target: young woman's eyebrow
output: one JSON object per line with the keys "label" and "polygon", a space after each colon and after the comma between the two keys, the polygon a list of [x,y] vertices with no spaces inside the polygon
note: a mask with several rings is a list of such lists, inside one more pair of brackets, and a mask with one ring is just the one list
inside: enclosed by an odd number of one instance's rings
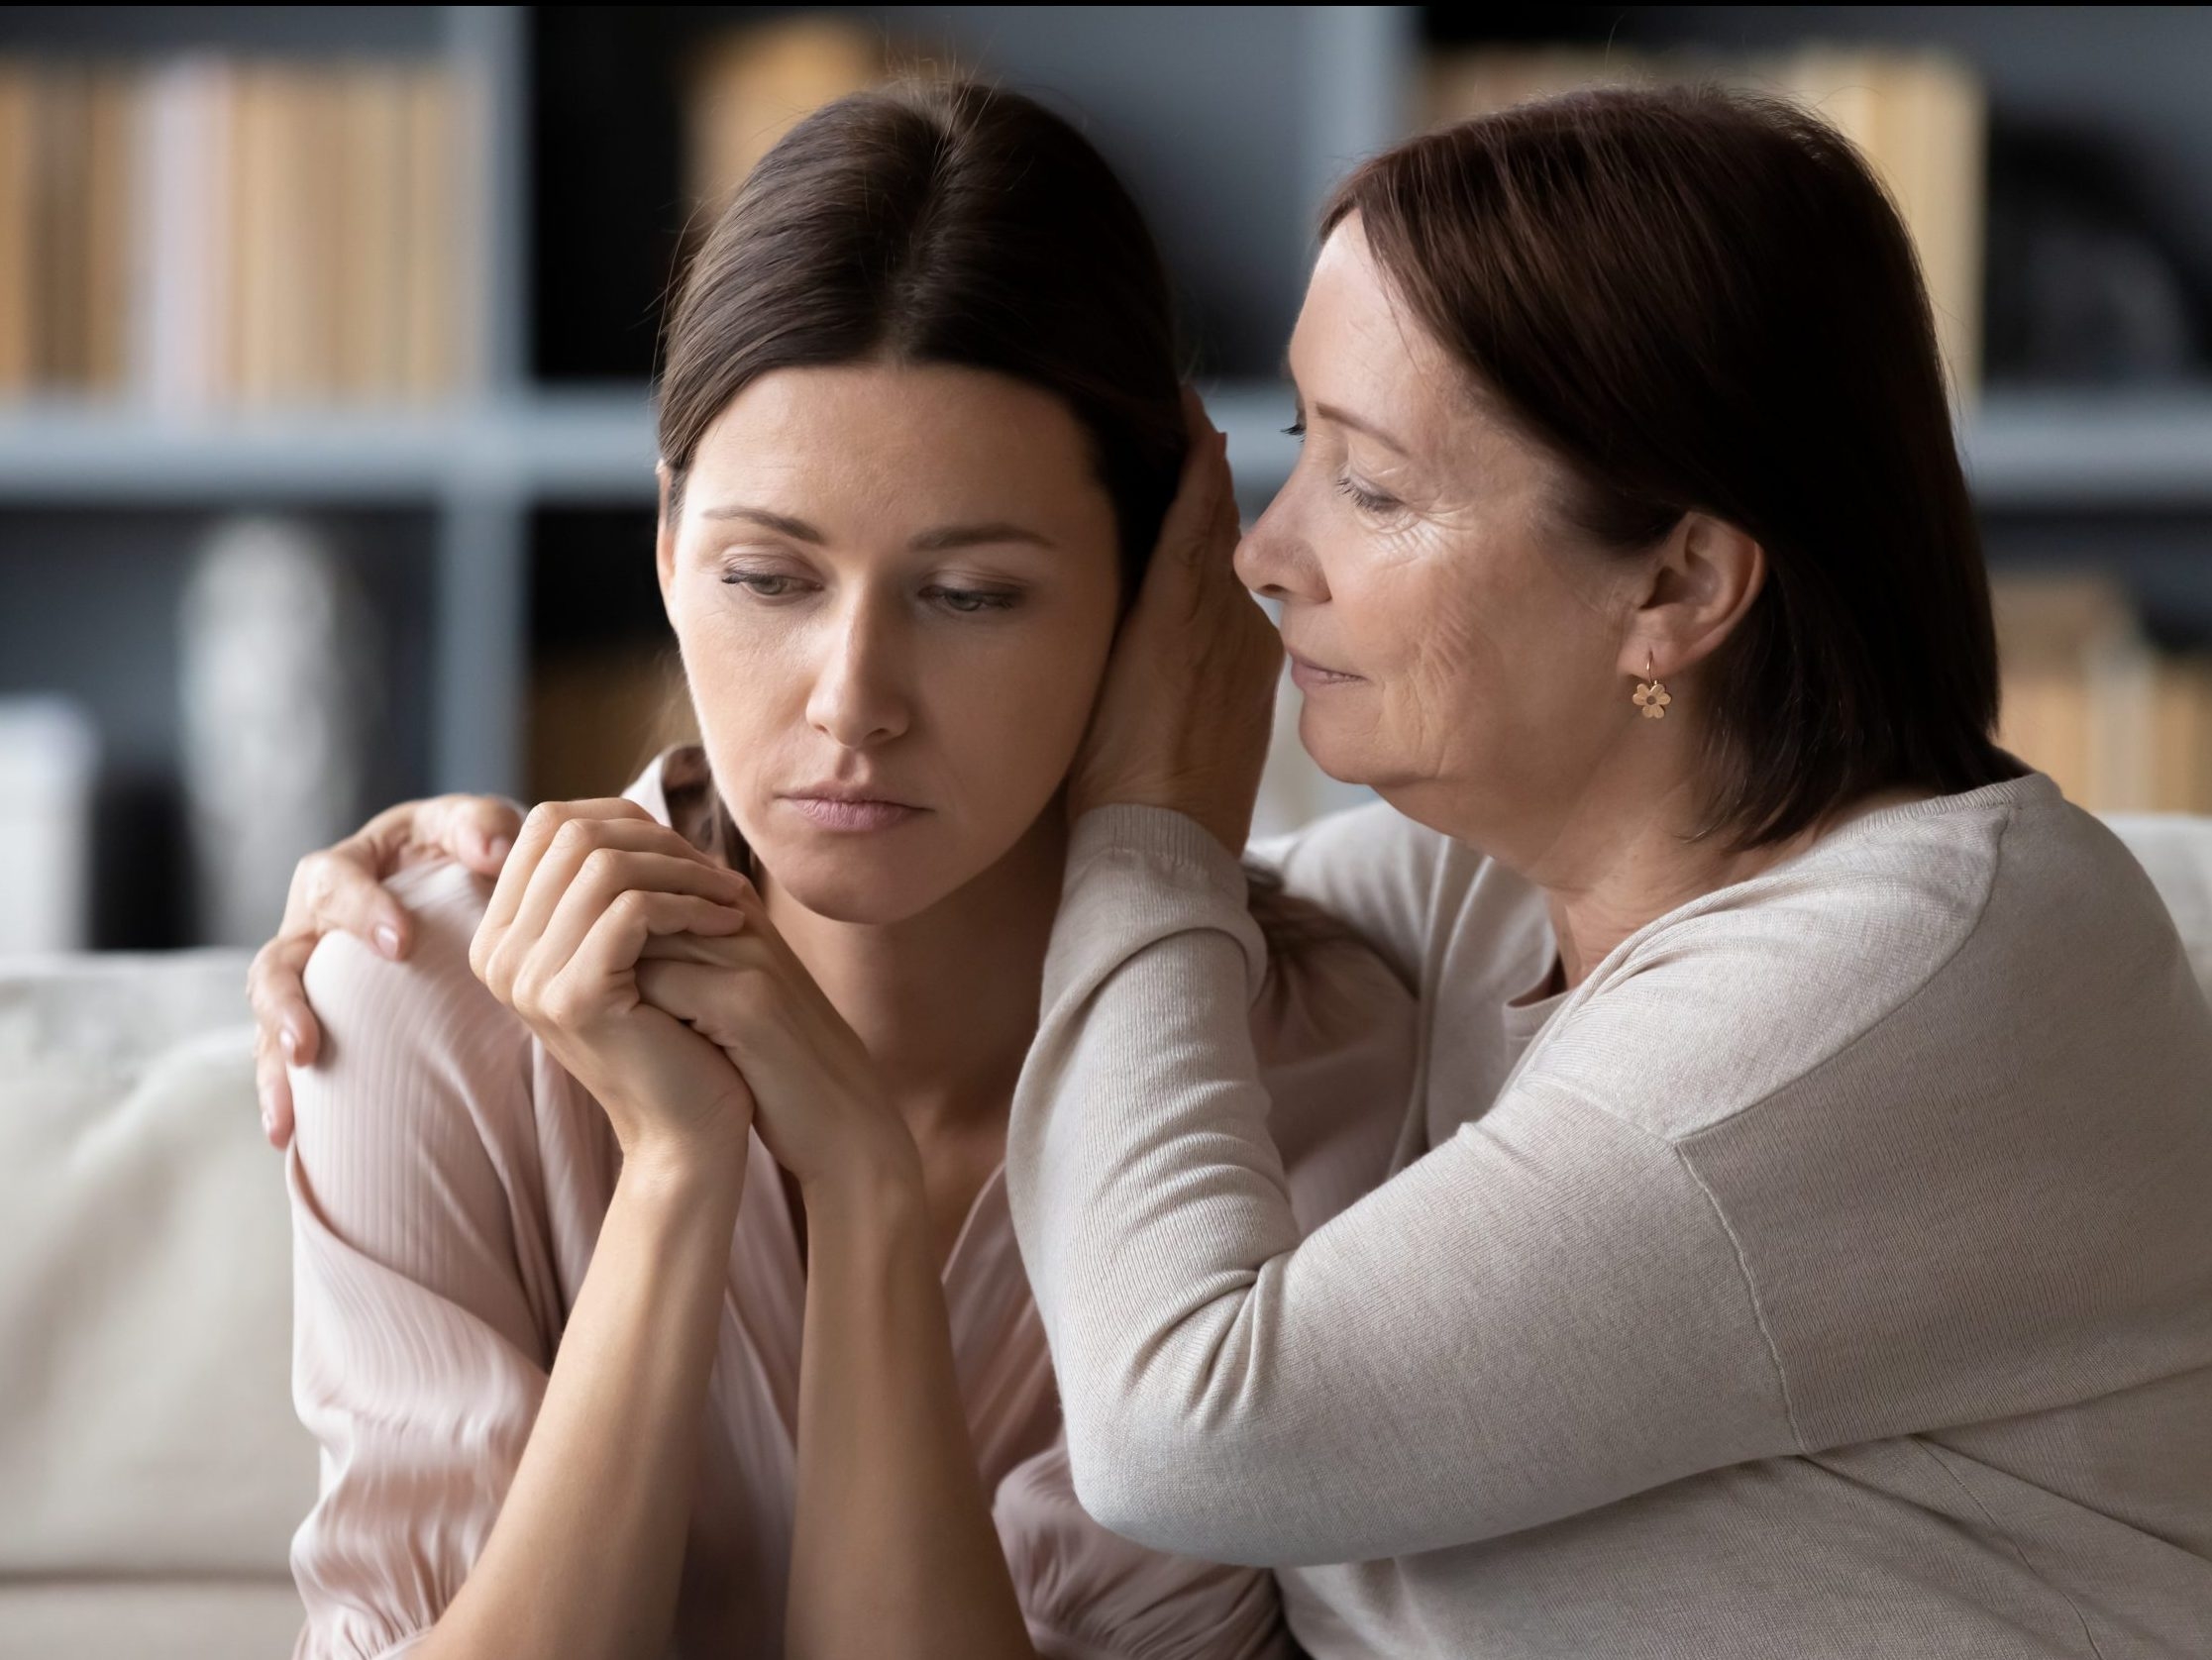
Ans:
{"label": "young woman's eyebrow", "polygon": [[[946,526],[919,533],[908,541],[911,552],[940,553],[982,546],[1023,544],[1050,550],[1057,545],[1042,533],[1009,522],[1000,521],[968,525]],[[804,521],[769,510],[738,505],[722,505],[701,509],[702,518],[745,521],[793,540],[820,546],[828,541],[823,532]]]}
{"label": "young woman's eyebrow", "polygon": [[722,505],[701,509],[701,516],[705,518],[742,520],[794,540],[820,545],[827,541],[823,533],[803,521],[767,510],[737,505]]}
{"label": "young woman's eyebrow", "polygon": [[1008,522],[1000,521],[963,526],[942,527],[918,534],[909,541],[909,549],[916,552],[938,553],[989,545],[1023,544],[1049,550],[1056,546],[1051,539],[1036,531]]}

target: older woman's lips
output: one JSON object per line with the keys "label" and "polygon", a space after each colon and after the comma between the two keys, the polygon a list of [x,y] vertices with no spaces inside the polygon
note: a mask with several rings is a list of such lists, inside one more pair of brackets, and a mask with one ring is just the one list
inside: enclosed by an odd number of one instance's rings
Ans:
{"label": "older woman's lips", "polygon": [[1362,676],[1320,667],[1306,660],[1293,653],[1288,653],[1292,678],[1302,691],[1308,692],[1332,686],[1360,683]]}
{"label": "older woman's lips", "polygon": [[920,816],[923,809],[895,801],[813,794],[790,794],[782,799],[819,828],[843,832],[865,832],[889,830]]}

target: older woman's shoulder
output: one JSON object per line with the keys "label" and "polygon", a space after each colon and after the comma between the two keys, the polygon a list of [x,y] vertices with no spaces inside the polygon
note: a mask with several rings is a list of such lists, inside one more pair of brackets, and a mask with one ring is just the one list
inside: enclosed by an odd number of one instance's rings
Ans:
{"label": "older woman's shoulder", "polygon": [[2034,776],[1874,815],[1763,875],[1704,896],[1649,924],[1608,956],[1555,1019],[1540,1056],[1550,1081],[1672,1138],[1698,1133],[1817,1074],[1857,1078],[1886,1056],[1922,1081],[2038,1050],[2051,1033],[2142,1032],[2203,1019],[2202,1002],[2171,923],[2141,868],[2105,826],[2065,801],[2047,778]]}

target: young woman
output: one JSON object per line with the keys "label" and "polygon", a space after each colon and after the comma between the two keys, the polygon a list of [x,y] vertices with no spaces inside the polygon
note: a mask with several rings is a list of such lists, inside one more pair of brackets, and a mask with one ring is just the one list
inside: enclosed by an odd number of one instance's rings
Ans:
{"label": "young woman", "polygon": [[[1068,831],[1061,797],[1115,633],[1155,546],[1213,545],[1234,520],[1219,440],[1180,399],[1166,280],[1137,212],[1089,145],[1033,102],[971,85],[848,98],[802,124],[763,162],[697,257],[670,325],[659,402],[663,491],[657,569],[704,744],[662,758],[623,798],[540,807],[487,886],[460,864],[420,864],[395,883],[413,939],[402,961],[336,936],[305,967],[322,1027],[318,1065],[295,1068],[296,1403],[324,1447],[322,1495],[294,1543],[308,1656],[682,1655],[1270,1655],[1287,1651],[1271,1579],[1135,1548],[1093,1524],[1072,1502],[1052,1376],[1000,1182],[1010,1096],[1033,1032]],[[1279,1181],[1310,1224],[1381,1179],[1409,1079],[1411,997],[1367,950],[1265,895],[1283,948],[1251,1038],[1281,1094]]]}

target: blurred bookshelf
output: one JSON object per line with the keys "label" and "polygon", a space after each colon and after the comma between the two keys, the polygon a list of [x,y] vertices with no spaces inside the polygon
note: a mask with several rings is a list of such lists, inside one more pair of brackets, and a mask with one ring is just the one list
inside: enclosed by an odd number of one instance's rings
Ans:
{"label": "blurred bookshelf", "polygon": [[[133,211],[88,210],[44,273],[0,282],[0,694],[61,693],[100,717],[105,798],[143,805],[101,832],[99,945],[175,944],[202,936],[188,916],[131,898],[164,868],[145,850],[176,829],[176,720],[124,717],[118,686],[160,702],[187,565],[237,515],[274,515],[323,535],[373,624],[380,699],[357,810],[424,789],[616,788],[656,715],[668,645],[649,587],[653,441],[648,384],[661,303],[708,200],[792,109],[898,60],[976,68],[1074,112],[1140,196],[1178,277],[1198,378],[1225,431],[1248,511],[1265,502],[1296,455],[1276,366],[1301,295],[1315,210],[1350,160],[1526,76],[1666,74],[1674,64],[1792,82],[1836,117],[1908,103],[1968,136],[1935,148],[1960,165],[1893,177],[1952,317],[1947,348],[1961,366],[1960,441],[1999,577],[2104,582],[2081,628],[2042,630],[2042,685],[2066,639],[2108,668],[2119,638],[2193,665],[2212,634],[2212,370],[2201,358],[2212,265],[2212,113],[2196,82],[2212,52],[2212,12],[2120,8],[903,8],[30,7],[0,11],[0,226],[49,223],[55,187],[19,163],[58,132],[107,133],[74,166],[142,179]],[[2017,273],[2003,214],[2007,158],[2073,142],[2158,206],[2188,335],[2180,361],[2037,364],[2005,289]],[[67,285],[69,349],[22,313]],[[199,226],[220,223],[225,270],[184,270]],[[306,306],[269,271],[329,272]],[[1338,798],[1307,779],[1306,808]],[[121,321],[90,314],[105,292]]]}
{"label": "blurred bookshelf", "polygon": [[[198,417],[194,420],[59,403],[0,410],[0,510],[25,502],[409,499],[651,502],[655,449],[648,387],[642,382],[626,389],[545,389],[505,403],[405,414],[336,409]],[[1988,391],[1960,421],[1960,449],[1979,503],[1990,510],[2212,508],[2212,390]],[[1260,501],[1286,475],[1297,451],[1281,430],[1292,418],[1288,384],[1252,377],[1201,380],[1213,419],[1228,433],[1239,483]]]}

